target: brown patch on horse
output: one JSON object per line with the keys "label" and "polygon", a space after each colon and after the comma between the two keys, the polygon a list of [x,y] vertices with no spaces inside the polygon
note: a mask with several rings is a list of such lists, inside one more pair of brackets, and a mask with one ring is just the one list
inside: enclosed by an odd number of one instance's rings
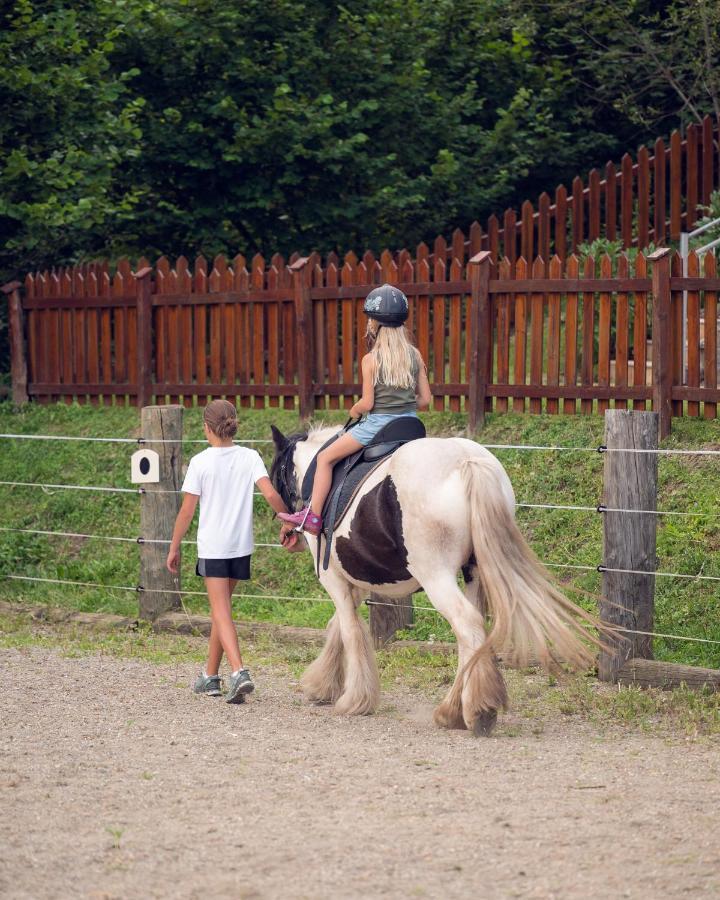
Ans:
{"label": "brown patch on horse", "polygon": [[349,536],[336,538],[336,553],[345,572],[353,578],[373,584],[392,584],[412,579],[407,567],[407,552],[403,538],[402,515],[395,485],[391,477],[387,476],[362,497],[352,519]]}

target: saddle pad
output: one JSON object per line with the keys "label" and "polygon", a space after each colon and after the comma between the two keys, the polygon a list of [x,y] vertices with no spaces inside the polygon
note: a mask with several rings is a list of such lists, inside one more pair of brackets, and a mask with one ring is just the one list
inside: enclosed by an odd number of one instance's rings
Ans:
{"label": "saddle pad", "polygon": [[[366,461],[361,459],[350,467],[350,471],[346,473],[342,464],[336,465],[333,472],[333,483],[322,513],[324,521],[326,534],[331,533],[335,530],[342,520],[357,492],[367,477],[390,456],[389,454],[378,460]],[[339,496],[336,501],[335,495],[339,489]],[[330,512],[334,509],[335,513],[331,517]],[[354,457],[350,457],[348,461],[352,462]],[[363,451],[358,453],[361,457]]]}

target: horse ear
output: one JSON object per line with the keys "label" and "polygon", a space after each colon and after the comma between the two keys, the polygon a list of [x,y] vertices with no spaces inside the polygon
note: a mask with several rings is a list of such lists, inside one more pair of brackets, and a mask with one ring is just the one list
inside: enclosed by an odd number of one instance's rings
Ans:
{"label": "horse ear", "polygon": [[287,447],[288,443],[287,439],[282,433],[275,425],[271,425],[271,430],[274,443],[277,451],[282,451]]}

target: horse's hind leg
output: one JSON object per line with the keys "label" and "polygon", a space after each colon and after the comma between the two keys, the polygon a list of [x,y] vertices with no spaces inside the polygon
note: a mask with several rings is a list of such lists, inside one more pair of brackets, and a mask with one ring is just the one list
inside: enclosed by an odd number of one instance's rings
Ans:
{"label": "horse's hind leg", "polygon": [[482,614],[461,591],[452,575],[448,573],[427,578],[421,582],[432,603],[450,624],[456,637],[458,646],[458,671],[454,684],[435,712],[436,723],[445,727],[466,727],[478,734],[489,734],[496,720],[498,710],[507,706],[507,694],[505,684],[494,657],[483,649],[486,638]]}
{"label": "horse's hind leg", "polygon": [[324,646],[320,654],[307,669],[301,678],[301,687],[307,698],[313,701],[333,703],[342,695],[344,687],[344,669],[343,646],[338,616],[336,612],[328,623],[326,631],[326,638]]}

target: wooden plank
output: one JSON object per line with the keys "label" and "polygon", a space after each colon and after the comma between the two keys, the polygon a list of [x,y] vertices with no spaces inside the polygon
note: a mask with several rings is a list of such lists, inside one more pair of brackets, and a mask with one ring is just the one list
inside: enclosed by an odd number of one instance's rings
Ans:
{"label": "wooden plank", "polygon": [[379,650],[391,643],[397,631],[411,627],[414,620],[411,594],[403,597],[391,598],[371,592],[370,599],[366,601],[369,608],[369,627],[374,647]]}
{"label": "wooden plank", "polygon": [[[673,291],[670,285],[670,340],[671,344],[672,386],[680,386],[685,384],[683,350],[683,306],[681,292]],[[678,253],[671,256],[671,273],[677,276],[682,275],[682,261]],[[674,416],[684,416],[684,405],[682,401],[673,399],[672,406]]]}
{"label": "wooden plank", "polygon": [[709,206],[712,193],[714,189],[714,166],[713,162],[714,154],[714,131],[712,118],[709,114],[704,117],[702,124],[702,205]]}
{"label": "wooden plank", "polygon": [[484,423],[486,409],[491,407],[492,402],[489,398],[488,387],[492,380],[492,308],[489,294],[487,289],[491,265],[491,255],[489,251],[480,251],[469,263],[472,287],[472,298],[469,326],[471,333],[471,354],[468,363],[468,432],[472,437]]}
{"label": "wooden plank", "polygon": [[[194,390],[192,387],[194,375],[193,368],[193,313],[190,306],[184,306],[179,309],[180,327],[180,379],[182,383],[189,386],[183,393],[183,406],[192,407]],[[189,270],[189,264],[187,258],[181,255],[176,261],[175,268],[177,275],[177,284],[180,291],[189,295],[192,291],[192,277]]]}
{"label": "wooden plank", "polygon": [[[578,294],[569,287],[565,292],[566,296],[565,321],[565,375],[564,379],[566,388],[574,388],[577,382],[577,349],[578,327]],[[577,279],[579,274],[579,260],[574,254],[567,261],[566,272],[568,279]],[[563,404],[563,413],[573,415],[576,411],[576,401],[571,399],[572,395],[568,394]]]}
{"label": "wooden plank", "polygon": [[[462,295],[454,294],[448,298],[449,308],[449,381],[454,382],[461,382],[462,332]],[[454,257],[450,265],[450,281],[459,280],[462,272],[462,261]],[[452,412],[459,412],[461,408],[461,395],[450,395],[449,407]]]}
{"label": "wooden plank", "polygon": [[464,266],[466,257],[465,253],[466,249],[466,243],[464,234],[460,228],[457,228],[453,231],[452,236],[450,260],[457,260],[460,265],[461,271]]}
{"label": "wooden plank", "polygon": [[[312,302],[315,354],[313,378],[314,383],[324,385],[328,382],[326,357],[327,349],[327,329],[325,311],[326,300]],[[324,280],[324,273],[321,264],[317,263],[312,266],[311,276],[313,285],[322,285]],[[327,404],[327,396],[323,392],[315,397],[315,409],[325,409]],[[269,338],[270,340],[270,323],[268,319]],[[273,383],[272,376],[269,383]],[[269,405],[273,405],[272,398]]]}
{"label": "wooden plank", "polygon": [[[207,356],[207,324],[208,310],[205,305],[198,305],[193,308],[193,327],[195,366],[195,379],[198,386],[208,383]],[[207,294],[207,263],[204,257],[201,255],[196,258],[194,266],[193,291],[197,294]],[[203,404],[207,403],[210,397],[197,387],[198,403]]]}
{"label": "wooden plank", "polygon": [[[364,312],[364,299],[358,298],[355,302],[356,365],[356,379],[362,383],[362,376],[361,361],[368,351],[367,336],[368,318]],[[357,266],[355,272],[356,283],[363,286],[365,297],[372,288],[373,280],[374,258],[371,262],[366,253],[367,264],[361,260]],[[389,261],[395,271],[395,264],[391,257]]]}
{"label": "wooden plank", "polygon": [[493,261],[497,261],[499,258],[499,247],[500,243],[499,238],[499,223],[497,217],[493,214],[488,219],[487,228],[488,226],[488,248],[491,253]]}
{"label": "wooden plank", "polygon": [[[527,349],[527,295],[518,292],[515,296],[514,312],[515,334],[514,385],[526,385]],[[522,256],[517,262],[515,266],[517,277],[522,279],[527,276],[527,262]],[[513,397],[513,412],[525,412],[525,402],[524,397]]]}
{"label": "wooden plank", "polygon": [[[265,370],[265,347],[266,343],[265,328],[265,309],[263,305],[258,303],[253,303],[252,310],[253,340],[252,366],[253,370],[253,382],[257,385],[266,385]],[[265,264],[264,259],[259,253],[252,258],[251,269],[251,284],[257,290],[261,290],[264,286],[264,276]],[[254,395],[253,408],[264,408],[265,404],[263,395]]]}
{"label": "wooden plank", "polygon": [[[497,311],[497,372],[496,379],[498,384],[509,384],[510,338],[510,306],[511,300],[509,294],[495,294],[495,307]],[[510,279],[510,261],[505,257],[500,263],[498,268],[499,280],[503,282]],[[508,412],[508,401],[506,397],[498,399],[496,407],[498,412]]]}
{"label": "wooden plank", "polygon": [[688,125],[686,143],[686,202],[685,231],[692,231],[696,224],[698,213],[697,207],[701,190],[700,171],[698,164],[699,132],[698,124],[692,124]]}
{"label": "wooden plank", "polygon": [[[281,302],[267,304],[267,332],[268,362],[267,367],[269,384],[280,385],[280,334]],[[277,287],[279,283],[279,270],[272,264],[268,271],[267,279],[269,288]],[[279,407],[279,401],[277,397],[270,397],[269,402],[269,407]],[[319,367],[324,379],[324,358],[320,358]],[[316,348],[320,333],[316,331]],[[324,354],[324,343],[321,343],[322,350]],[[322,302],[319,307],[323,310]],[[229,327],[233,327],[231,322]]]}
{"label": "wooden plank", "polygon": [[[112,360],[113,341],[112,336],[112,318],[111,309],[107,306],[100,312],[100,345],[101,379],[105,382],[113,382]],[[105,301],[109,300],[111,292],[111,286],[108,271],[101,271],[99,278],[99,290]],[[104,395],[103,403],[107,406],[112,404],[112,395]]]}
{"label": "wooden plank", "polygon": [[[606,388],[608,397],[610,394],[610,350],[612,317],[611,294],[607,292],[602,292],[599,297],[598,351],[598,386]],[[603,254],[600,261],[601,275],[609,278],[612,274],[612,262],[608,254]],[[598,404],[598,412],[603,414],[609,407],[609,400],[601,399]]]}
{"label": "wooden plank", "polygon": [[637,190],[638,200],[637,213],[638,217],[637,226],[638,246],[641,250],[649,245],[650,217],[649,209],[650,199],[650,172],[649,153],[646,146],[642,146],[638,152],[638,161]]}
{"label": "wooden plank", "polygon": [[584,240],[584,198],[583,183],[578,175],[573,179],[572,186],[572,249],[573,253],[577,252],[578,247]]}
{"label": "wooden plank", "polygon": [[[250,382],[252,366],[252,331],[250,303],[237,303],[235,305],[236,331],[236,349],[235,356],[239,382],[246,384]],[[235,290],[245,294],[249,290],[250,278],[246,265],[246,258],[241,254],[236,254],[233,263],[233,284]],[[286,354],[292,359],[294,353],[295,333],[292,329],[286,333],[286,341],[290,346],[286,348]],[[251,397],[247,394],[239,394],[240,407],[247,408],[251,406]],[[286,269],[286,279],[288,274]]]}
{"label": "wooden plank", "polygon": [[653,285],[653,317],[652,332],[653,354],[653,410],[660,415],[659,435],[662,440],[671,430],[672,406],[671,398],[672,382],[671,303],[671,294],[669,282],[670,270],[670,257],[668,248],[660,248],[647,257],[652,267]]}
{"label": "wooden plank", "polygon": [[665,173],[666,167],[664,142],[659,137],[654,144],[654,182],[653,186],[654,196],[654,235],[653,239],[656,246],[664,242],[666,235],[666,182]]}
{"label": "wooden plank", "polygon": [[[634,293],[634,308],[635,312],[633,326],[633,386],[638,387],[646,387],[648,378],[646,370],[647,358],[648,308],[647,291],[637,289]],[[647,275],[647,263],[646,258],[642,253],[638,253],[635,263],[635,276],[642,279]],[[633,403],[633,410],[644,411],[646,407],[645,401],[636,399]]]}
{"label": "wooden plank", "polygon": [[[531,323],[530,328],[531,342],[530,365],[530,384],[535,385],[541,385],[543,381],[544,322],[544,295],[540,293],[532,293],[530,301],[530,307]],[[545,264],[542,258],[538,256],[533,263],[532,274],[534,278],[540,278],[544,274]],[[542,401],[531,397],[529,404],[529,412],[537,414],[542,413]]]}
{"label": "wooden plank", "polygon": [[528,262],[533,259],[535,255],[534,238],[534,211],[532,203],[527,200],[522,204],[521,211],[521,254]]}
{"label": "wooden plank", "polygon": [[[296,339],[297,345],[299,411],[302,420],[307,421],[314,413],[314,387],[312,381],[312,362],[314,358],[314,338],[312,324],[312,305],[309,294],[311,275],[310,267],[314,265],[315,256],[298,258],[290,267],[292,274],[297,327]],[[264,385],[268,390],[271,385]]]}
{"label": "wooden plank", "polygon": [[[100,339],[99,314],[96,309],[90,309],[86,312],[87,320],[87,378],[89,382],[100,382]],[[97,278],[94,272],[90,271],[86,278],[86,290],[89,297],[97,298],[99,294]],[[95,395],[90,395],[91,402],[97,403],[99,398]]]}
{"label": "wooden plank", "polygon": [[546,264],[544,275],[547,275],[547,268],[551,257],[550,242],[550,197],[545,191],[539,196],[538,207],[538,254],[542,257]]}
{"label": "wooden plank", "polygon": [[[166,320],[167,334],[167,362],[168,380],[174,382],[182,381],[180,360],[181,354],[181,336],[180,309],[176,306],[168,307]],[[169,291],[177,292],[179,283],[177,269],[170,269],[168,275],[166,286]],[[180,395],[171,395],[169,399],[171,404],[180,404]]]}
{"label": "wooden plank", "polygon": [[471,258],[483,249],[484,240],[482,227],[478,221],[473,221],[469,230],[469,242],[468,257]]}
{"label": "wooden plank", "polygon": [[[616,296],[615,376],[613,388],[613,395],[617,386],[626,387],[628,383],[629,339],[629,311],[628,296],[626,292],[619,292]],[[627,277],[629,270],[629,264],[628,257],[622,253],[618,259],[617,268],[618,275]],[[623,399],[615,399],[615,408],[623,409],[627,408],[627,401]]]}
{"label": "wooden plank", "polygon": [[[655,574],[641,575],[605,570],[602,575],[603,586],[599,617],[603,623],[623,630],[618,638],[606,637],[606,647],[599,654],[598,675],[601,681],[615,681],[619,670],[630,657],[652,658],[652,638],[647,634],[631,633],[636,631],[653,632]],[[609,569],[653,571],[656,558],[656,516],[606,512],[603,516],[604,534],[604,565]],[[658,458],[654,453],[633,454],[633,464],[629,465],[624,453],[604,453],[604,480],[603,503],[607,508],[656,510]],[[654,450],[658,447],[658,417],[655,413],[609,410],[605,414],[605,444],[610,450],[627,448]]]}
{"label": "wooden plank", "polygon": [[[177,451],[177,444],[155,443],[150,445],[160,456],[160,479],[158,483],[144,485],[145,490],[140,499],[141,515],[141,534],[152,536],[160,541],[172,539],[174,523],[181,505],[180,488],[182,484],[182,454]],[[147,542],[140,545],[140,584],[143,590],[139,593],[139,615],[141,619],[152,621],[164,612],[181,607],[180,574],[171,574],[165,566],[168,549],[167,544]],[[147,439],[182,441],[183,423],[181,406],[145,406],[141,414],[141,428],[143,437]]]}
{"label": "wooden plank", "polygon": [[633,177],[633,165],[631,156],[626,152],[621,159],[621,235],[624,249],[633,245],[633,222],[634,200]]}
{"label": "wooden plank", "polygon": [[517,257],[516,217],[515,211],[511,209],[507,209],[504,214],[503,219],[503,253],[510,261],[512,267],[514,267]]}
{"label": "wooden plank", "polygon": [[[338,338],[340,329],[339,312],[339,304],[337,299],[326,300],[327,356],[328,384],[337,385],[339,381],[339,342]],[[328,286],[333,287],[338,286],[339,276],[337,266],[332,262],[327,265],[325,277]],[[339,397],[331,395],[328,399],[328,405],[330,409],[339,409]]]}
{"label": "wooden plank", "polygon": [[561,259],[565,259],[567,251],[567,191],[564,185],[560,185],[556,188],[555,197],[555,221],[554,244],[554,251]]}
{"label": "wooden plank", "polygon": [[[342,384],[349,385],[354,381],[353,357],[354,327],[354,311],[352,299],[342,299]],[[341,285],[354,285],[356,275],[357,257],[351,252],[344,256],[344,262],[341,272]],[[343,408],[348,410],[352,407],[354,400],[352,390],[343,393]]]}
{"label": "wooden plank", "polygon": [[[689,291],[687,295],[687,386],[695,389],[700,386],[700,297],[698,291]],[[700,263],[695,251],[691,251],[687,261],[689,277],[700,275]],[[698,417],[700,413],[700,407],[698,402],[690,401],[687,405],[687,416]],[[673,302],[682,312],[682,296],[675,295]]]}
{"label": "wooden plank", "polygon": [[[283,328],[283,357],[284,381],[286,385],[294,385],[297,371],[296,352],[296,342],[294,338],[296,331],[296,314],[294,301],[292,304],[283,303],[281,309]],[[339,282],[337,259],[336,254],[328,254],[328,270],[333,272],[334,283],[326,277],[326,283],[331,286]],[[292,276],[288,266],[284,264],[280,270],[281,284],[292,289]],[[288,391],[284,397],[283,404],[285,409],[293,409],[296,404],[293,395]]]}
{"label": "wooden plank", "polygon": [[600,237],[600,218],[601,214],[600,205],[601,188],[600,181],[600,176],[598,170],[594,168],[590,172],[588,178],[588,186],[589,190],[588,203],[588,241],[591,242]]}
{"label": "wooden plank", "polygon": [[[74,325],[74,317],[75,313],[71,310],[63,310],[57,314],[60,324],[60,378],[64,384],[74,385],[76,381],[74,370],[74,344],[75,340]],[[52,275],[47,283],[53,292],[57,290],[72,290],[70,275],[66,273],[59,279]],[[54,380],[48,371],[48,381]]]}
{"label": "wooden plank", "polygon": [[[430,372],[430,301],[428,295],[420,295],[417,299],[416,326],[417,336],[417,345],[426,367]],[[427,259],[419,259],[416,265],[417,280],[423,282],[430,282],[429,263]]]}
{"label": "wooden plank", "polygon": [[[594,385],[594,339],[595,299],[594,292],[590,290],[584,290],[582,296],[582,345],[580,375],[581,385],[588,387]],[[586,276],[591,277],[595,270],[595,262],[593,257],[587,257],[584,266],[584,272]],[[581,405],[581,413],[588,415],[593,413],[593,404],[591,400],[582,400]]]}
{"label": "wooden plank", "polygon": [[679,130],[674,130],[671,135],[670,144],[670,239],[679,242],[682,224],[682,141]]}
{"label": "wooden plank", "polygon": [[[170,310],[169,306],[156,306],[152,313],[154,326],[155,368],[156,379],[159,385],[167,382],[170,370],[168,362],[169,344],[169,328]],[[169,280],[171,268],[169,260],[166,256],[160,256],[156,262],[155,267],[155,296],[159,297],[166,294],[170,294],[170,287]],[[166,401],[165,396],[157,395],[156,400],[160,405]]]}
{"label": "wooden plank", "polygon": [[[129,380],[128,371],[128,359],[129,355],[127,319],[129,312],[122,308],[114,308],[113,313],[114,349],[113,360],[113,376],[110,380],[120,384]],[[125,289],[124,278],[119,266],[112,279],[111,290],[114,296],[121,294]]]}
{"label": "wooden plank", "polygon": [[615,680],[618,684],[666,690],[683,687],[693,690],[720,690],[720,670],[716,670],[699,667],[639,658],[630,658],[617,672]]}
{"label": "wooden plank", "polygon": [[[85,310],[82,306],[73,313],[73,366],[76,386],[84,385],[88,380],[87,365],[87,315]],[[86,298],[86,286],[84,277],[77,267],[73,267],[72,274],[72,293],[77,297]],[[86,402],[85,391],[79,389],[76,396],[77,402],[81,404]]]}
{"label": "wooden plank", "polygon": [[[561,296],[559,292],[553,292],[548,295],[548,335],[547,358],[547,385],[559,386],[560,360]],[[556,254],[550,262],[549,269],[550,277],[559,278],[562,273],[562,261]],[[546,408],[549,414],[557,414],[559,410],[559,403],[557,399],[548,399]]]}
{"label": "wooden plank", "polygon": [[604,188],[605,196],[605,233],[608,240],[615,241],[617,233],[617,179],[615,165],[611,162],[607,162],[605,170]]}
{"label": "wooden plank", "polygon": [[[707,389],[716,391],[718,386],[718,349],[717,345],[718,325],[718,315],[717,292],[707,290],[704,294],[704,384]],[[704,258],[704,270],[706,277],[712,278],[716,277],[716,258],[713,253],[705,253]],[[706,400],[703,409],[705,419],[717,419],[717,402],[713,400]]]}
{"label": "wooden plank", "polygon": [[[437,294],[433,300],[432,321],[432,334],[433,356],[432,380],[435,385],[442,385],[447,381],[446,374],[446,304],[444,295]],[[446,264],[442,259],[438,260],[437,253],[434,268],[434,282],[439,285],[446,279]],[[437,412],[445,408],[444,396],[436,395],[433,400],[433,407]]]}

